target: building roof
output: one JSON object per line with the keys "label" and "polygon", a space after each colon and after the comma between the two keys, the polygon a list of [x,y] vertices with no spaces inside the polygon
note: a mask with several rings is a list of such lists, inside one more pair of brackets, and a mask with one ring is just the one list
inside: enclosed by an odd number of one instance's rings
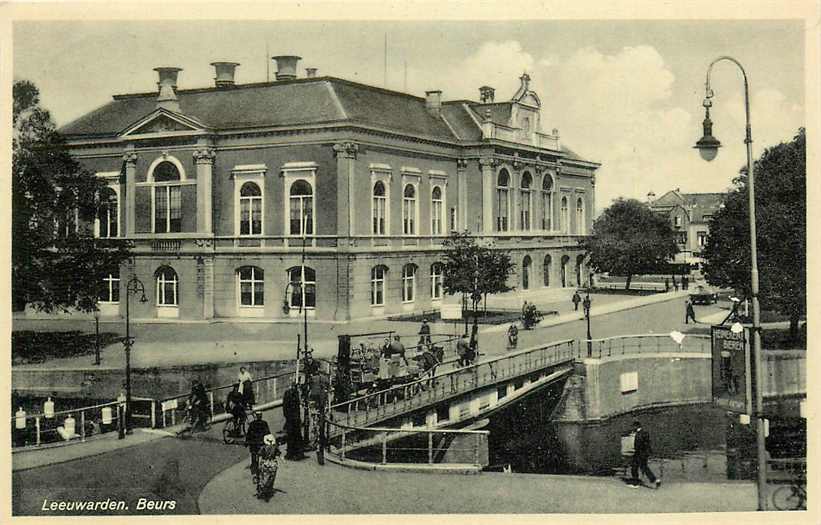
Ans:
{"label": "building roof", "polygon": [[677,189],[669,191],[651,203],[651,208],[660,211],[668,211],[676,206],[681,206],[686,210],[690,217],[691,223],[703,223],[707,222],[706,216],[713,215],[721,206],[725,197],[725,193],[684,193]]}
{"label": "building roof", "polygon": [[[227,88],[180,89],[176,91],[181,114],[191,118],[214,130],[315,125],[335,123],[349,123],[375,127],[391,131],[453,142],[458,141],[476,142],[482,139],[481,123],[486,109],[490,109],[493,121],[505,124],[509,121],[512,102],[485,104],[465,100],[449,101],[442,104],[441,118],[427,111],[425,98],[333,77],[316,77],[239,85]],[[58,131],[70,138],[94,138],[115,137],[157,109],[157,92],[114,95],[112,101],[61,127]],[[563,146],[562,150],[570,159],[585,160]]]}

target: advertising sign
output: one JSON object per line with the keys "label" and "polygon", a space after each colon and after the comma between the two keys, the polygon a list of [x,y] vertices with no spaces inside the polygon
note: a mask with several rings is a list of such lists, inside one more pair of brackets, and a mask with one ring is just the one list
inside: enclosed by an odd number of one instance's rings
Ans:
{"label": "advertising sign", "polygon": [[738,413],[752,414],[753,373],[754,369],[751,348],[751,339],[748,326],[735,332],[730,326],[719,325],[711,327],[712,355],[712,394],[714,402],[719,406]]}

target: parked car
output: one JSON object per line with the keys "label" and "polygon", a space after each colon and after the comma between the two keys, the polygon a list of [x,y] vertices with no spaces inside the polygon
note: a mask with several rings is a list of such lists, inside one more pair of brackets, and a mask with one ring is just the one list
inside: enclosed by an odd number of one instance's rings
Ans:
{"label": "parked car", "polygon": [[718,291],[703,285],[698,285],[694,291],[690,293],[690,299],[693,304],[703,304],[707,305],[719,302],[718,301]]}

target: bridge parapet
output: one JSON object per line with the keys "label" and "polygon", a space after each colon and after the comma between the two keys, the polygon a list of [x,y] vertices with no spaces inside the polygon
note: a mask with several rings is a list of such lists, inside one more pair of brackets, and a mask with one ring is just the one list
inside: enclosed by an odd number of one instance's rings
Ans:
{"label": "bridge parapet", "polygon": [[[680,344],[667,334],[640,334],[638,335],[626,335],[592,340],[588,358],[600,359],[625,355],[657,353],[696,353],[711,354],[711,341],[708,335],[685,335]],[[579,344],[580,357],[585,357],[580,353],[585,351],[585,344]]]}

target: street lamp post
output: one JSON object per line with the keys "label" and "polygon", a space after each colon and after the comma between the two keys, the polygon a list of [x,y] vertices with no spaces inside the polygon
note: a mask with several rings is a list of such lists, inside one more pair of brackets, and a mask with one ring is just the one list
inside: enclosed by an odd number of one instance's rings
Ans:
{"label": "street lamp post", "polygon": [[145,303],[147,301],[144,284],[134,275],[132,275],[126,286],[126,335],[123,343],[125,347],[126,365],[126,388],[125,411],[125,422],[124,427],[126,433],[130,433],[131,429],[131,363],[130,358],[131,350],[134,341],[130,334],[130,295],[141,293],[140,302]]}
{"label": "street lamp post", "polygon": [[746,167],[748,179],[748,196],[751,260],[751,295],[753,311],[753,353],[755,376],[755,403],[754,410],[756,422],[757,459],[758,467],[757,477],[758,489],[758,510],[766,510],[766,452],[762,386],[763,374],[759,296],[759,281],[757,257],[757,246],[753,163],[748,78],[742,65],[734,58],[727,56],[721,56],[709,64],[706,76],[704,105],[705,109],[705,118],[703,122],[703,137],[697,142],[695,147],[706,161],[714,160],[721,143],[712,136],[712,123],[709,112],[714,94],[710,86],[710,77],[713,66],[720,61],[728,61],[734,63],[741,71],[743,77],[746,126],[745,138],[746,150]]}
{"label": "street lamp post", "polygon": [[100,317],[100,311],[98,306],[94,311],[95,327],[95,360],[94,365],[101,365],[100,346],[100,331],[99,327]]}
{"label": "street lamp post", "polygon": [[592,338],[591,334],[590,313],[592,302],[589,294],[589,290],[588,288],[586,296],[582,303],[583,305],[587,326],[587,353],[588,357],[592,357]]}

